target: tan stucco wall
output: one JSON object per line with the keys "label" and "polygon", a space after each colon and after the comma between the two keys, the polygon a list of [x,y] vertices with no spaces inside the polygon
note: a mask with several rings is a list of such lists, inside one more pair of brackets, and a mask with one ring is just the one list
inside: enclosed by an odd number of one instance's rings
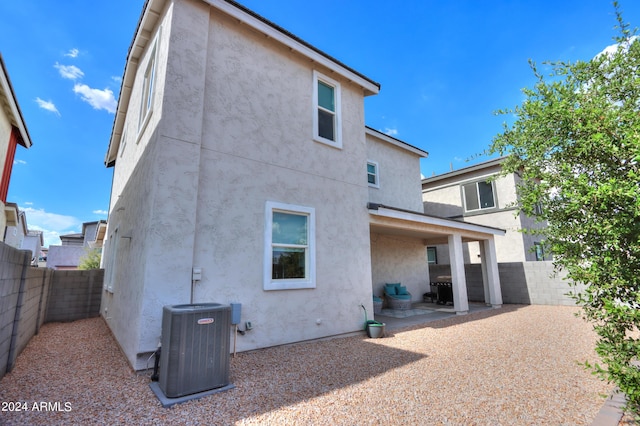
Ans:
{"label": "tan stucco wall", "polygon": [[402,283],[412,295],[412,301],[417,302],[422,300],[422,294],[429,291],[429,273],[425,245],[421,240],[391,235],[385,235],[371,232],[371,247],[373,294],[380,297],[384,294],[384,283]]}
{"label": "tan stucco wall", "polygon": [[[379,171],[379,187],[369,187],[369,200],[374,203],[378,203],[393,207],[419,212],[423,211],[420,177],[420,156],[388,143],[370,134],[367,134],[367,160],[377,162]],[[366,171],[366,162],[363,166],[363,171]]]}
{"label": "tan stucco wall", "polygon": [[[132,95],[126,124],[129,139],[116,164],[108,236],[118,229],[118,245],[115,292],[105,292],[102,311],[133,366],[144,368],[144,354],[155,350],[160,337],[162,305],[190,303],[192,267],[202,268],[202,280],[195,285],[194,302],[242,303],[242,322],[251,321],[255,329],[238,339],[238,351],[362,330],[362,303],[372,310],[370,249],[368,223],[363,90],[333,73],[329,76],[341,82],[343,146],[341,150],[312,140],[312,118],[313,64],[234,20],[223,17],[201,1],[181,1],[174,4],[163,19],[158,55],[156,89],[153,114],[139,141],[136,132],[142,79],[148,57],[142,58]],[[264,220],[266,200],[315,208],[316,218],[316,289],[263,291]]]}

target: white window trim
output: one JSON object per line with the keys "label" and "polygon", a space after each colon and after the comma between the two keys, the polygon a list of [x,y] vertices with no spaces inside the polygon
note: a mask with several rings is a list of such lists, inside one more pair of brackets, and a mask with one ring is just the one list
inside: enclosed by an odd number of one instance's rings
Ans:
{"label": "white window trim", "polygon": [[[264,277],[263,286],[264,290],[278,290],[305,289],[316,288],[316,261],[315,248],[316,244],[315,235],[315,209],[313,208],[294,205],[276,202],[267,201],[265,208],[264,260]],[[276,280],[272,279],[272,236],[273,214],[274,211],[296,214],[304,214],[308,216],[308,253],[306,273],[306,277],[301,279],[284,279]]]}
{"label": "white window trim", "polygon": [[127,129],[125,126],[125,129],[122,134],[120,142],[120,152],[119,157],[122,158],[123,154],[124,154],[127,142]]}
{"label": "white window trim", "polygon": [[379,166],[378,162],[370,160],[367,160],[367,166],[372,164],[375,168],[375,184],[369,183],[368,180],[369,172],[367,167],[367,182],[370,188],[371,187],[376,188],[380,188],[380,175]]}
{"label": "white window trim", "polygon": [[[342,149],[342,131],[341,108],[341,88],[340,83],[314,70],[313,73],[313,139],[318,142],[323,143],[336,148]],[[318,102],[318,82],[320,81],[334,88],[335,116],[335,141],[319,136],[318,110],[319,107]]]}
{"label": "white window trim", "polygon": [[[149,122],[153,112],[153,108],[157,84],[158,47],[161,30],[161,27],[158,31],[152,44],[151,52],[143,76],[140,105],[137,142],[140,142],[140,137],[143,133]],[[150,80],[148,77],[150,73],[151,75]]]}
{"label": "white window trim", "polygon": [[[497,209],[497,198],[496,189],[495,185],[493,181],[480,180],[472,182],[467,182],[460,185],[461,194],[464,207],[464,211],[468,213],[483,212],[491,211]],[[484,208],[481,206],[480,193],[479,195],[478,183],[482,183],[481,182],[490,184],[492,189],[493,203],[495,204],[491,207]],[[478,201],[479,209],[469,209],[467,206],[465,187],[470,184],[475,184],[475,193]]]}

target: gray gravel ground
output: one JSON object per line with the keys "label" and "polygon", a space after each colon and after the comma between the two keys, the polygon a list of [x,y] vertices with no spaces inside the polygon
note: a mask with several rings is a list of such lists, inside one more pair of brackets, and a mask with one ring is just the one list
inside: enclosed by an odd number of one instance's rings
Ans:
{"label": "gray gravel ground", "polygon": [[[164,409],[150,389],[148,376],[132,372],[103,320],[98,318],[68,323],[47,323],[19,357],[14,370],[0,381],[0,402],[26,402],[27,411],[0,412],[0,423],[22,425],[163,424],[354,425],[589,425],[613,388],[589,373],[577,361],[595,361],[594,345],[595,335],[590,325],[575,316],[576,307],[505,305],[502,309],[474,313],[396,331],[382,339],[368,339],[363,335],[279,347],[238,354],[231,361],[231,376],[235,389]],[[33,411],[43,401],[59,411]]]}

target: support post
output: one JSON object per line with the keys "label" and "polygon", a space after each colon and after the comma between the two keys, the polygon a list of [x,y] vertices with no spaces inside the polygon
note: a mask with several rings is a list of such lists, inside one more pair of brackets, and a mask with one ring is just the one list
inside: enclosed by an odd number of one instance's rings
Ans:
{"label": "support post", "polygon": [[462,239],[460,234],[453,234],[448,236],[448,242],[451,267],[452,287],[454,307],[457,314],[462,315],[467,314],[469,309],[466,282],[466,277],[464,267],[464,259],[463,254]]}

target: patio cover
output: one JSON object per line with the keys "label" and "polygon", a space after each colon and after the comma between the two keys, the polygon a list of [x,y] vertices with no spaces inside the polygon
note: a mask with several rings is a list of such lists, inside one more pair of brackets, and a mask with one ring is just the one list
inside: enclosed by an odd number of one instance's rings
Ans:
{"label": "patio cover", "polygon": [[476,241],[480,242],[484,289],[486,302],[497,308],[501,307],[502,300],[494,236],[505,236],[506,231],[502,229],[428,215],[369,202],[368,206],[370,217],[370,230],[377,233],[404,236],[423,240],[426,245],[448,244],[451,266],[451,273],[454,307],[458,314],[466,314],[468,310],[468,303],[462,244],[468,242]]}

